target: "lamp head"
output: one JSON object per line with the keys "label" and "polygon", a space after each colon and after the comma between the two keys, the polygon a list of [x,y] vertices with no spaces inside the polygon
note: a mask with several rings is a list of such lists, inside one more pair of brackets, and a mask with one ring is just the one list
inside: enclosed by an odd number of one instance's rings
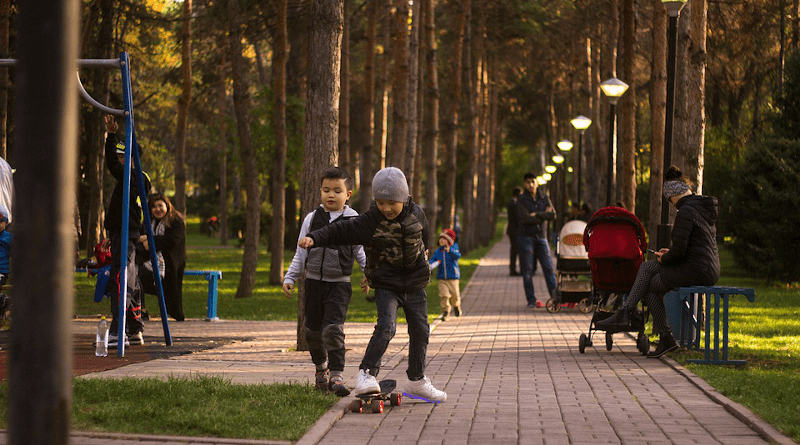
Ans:
{"label": "lamp head", "polygon": [[562,140],[557,143],[558,148],[562,151],[566,152],[571,150],[573,147],[573,143],[567,140]]}
{"label": "lamp head", "polygon": [[570,121],[574,128],[580,131],[584,131],[592,124],[592,120],[582,115],[578,116]]}
{"label": "lamp head", "polygon": [[545,171],[550,174],[554,173],[557,169],[558,168],[553,165],[548,165],[545,167]]}
{"label": "lamp head", "polygon": [[667,11],[669,17],[678,17],[681,10],[687,1],[688,0],[662,0],[662,3],[665,7]]}
{"label": "lamp head", "polygon": [[552,179],[552,178],[551,174],[547,173],[544,173],[541,177],[543,180],[543,182],[540,182],[540,185],[544,185],[545,184]]}
{"label": "lamp head", "polygon": [[564,162],[564,157],[560,155],[554,155],[553,157],[552,155],[552,159],[556,164],[560,164]]}
{"label": "lamp head", "polygon": [[626,92],[629,87],[626,83],[616,78],[611,78],[601,83],[600,87],[603,92],[612,104],[616,104],[619,98]]}

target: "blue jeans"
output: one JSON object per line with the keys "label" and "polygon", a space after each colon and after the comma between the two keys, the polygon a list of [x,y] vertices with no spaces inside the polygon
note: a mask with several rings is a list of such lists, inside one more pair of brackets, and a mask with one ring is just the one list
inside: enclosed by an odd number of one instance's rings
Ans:
{"label": "blue jeans", "polygon": [[429,337],[429,327],[427,313],[427,298],[424,288],[411,293],[402,293],[386,289],[376,289],[375,293],[377,309],[377,322],[372,336],[369,342],[363,359],[359,368],[369,370],[373,376],[377,376],[381,365],[381,361],[390,341],[396,333],[397,313],[399,307],[403,308],[408,323],[409,345],[409,351],[407,375],[410,380],[415,381],[424,378],[426,354]]}
{"label": "blue jeans", "polygon": [[556,279],[553,268],[549,245],[545,238],[541,238],[522,236],[518,236],[519,255],[522,272],[524,289],[526,298],[528,304],[535,304],[537,300],[535,294],[533,282],[534,262],[538,260],[545,278],[547,287],[551,297],[553,297],[557,288]]}

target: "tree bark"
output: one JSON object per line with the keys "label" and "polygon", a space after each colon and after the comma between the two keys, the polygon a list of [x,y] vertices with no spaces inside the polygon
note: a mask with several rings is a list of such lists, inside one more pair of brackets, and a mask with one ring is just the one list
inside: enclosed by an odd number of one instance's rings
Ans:
{"label": "tree bark", "polygon": [[[0,157],[7,160],[7,121],[8,99],[9,83],[8,68],[4,67],[0,67]],[[11,58],[9,44],[11,23],[10,18],[11,9],[10,0],[0,0],[0,58]]]}
{"label": "tree bark", "polygon": [[424,133],[423,150],[426,155],[425,207],[429,225],[433,230],[429,231],[428,245],[435,245],[435,241],[438,216],[438,173],[439,101],[439,92],[437,66],[437,52],[435,18],[434,12],[436,0],[423,0],[425,23],[424,27],[426,83],[425,98],[426,103],[423,123]]}
{"label": "tree bark", "polygon": [[706,122],[705,113],[705,75],[707,59],[706,45],[707,27],[707,5],[706,0],[693,0],[689,8],[689,14],[690,44],[688,50],[686,95],[687,93],[685,130],[686,134],[685,144],[678,144],[679,149],[675,158],[680,164],[682,170],[697,186],[696,193],[702,193],[703,185],[704,157],[704,139]]}
{"label": "tree bark", "polygon": [[241,275],[235,298],[248,298],[252,296],[257,265],[260,233],[260,189],[258,179],[256,158],[251,138],[250,123],[249,83],[245,73],[245,61],[242,54],[241,37],[239,32],[240,24],[238,0],[227,0],[228,27],[229,25],[228,42],[233,84],[233,98],[239,142],[239,148],[246,191],[246,232]]}
{"label": "tree bark", "polygon": [[275,0],[277,21],[274,46],[273,75],[275,100],[273,121],[275,137],[275,152],[272,175],[272,217],[270,251],[271,255],[270,278],[270,284],[277,285],[282,284],[283,272],[284,238],[286,169],[287,152],[286,107],[286,69],[288,45],[287,14],[287,0]]}
{"label": "tree bark", "polygon": [[382,18],[381,41],[382,50],[379,56],[379,70],[376,82],[375,122],[374,137],[373,141],[374,149],[378,154],[378,169],[384,168],[387,164],[387,138],[388,116],[388,93],[387,88],[389,67],[391,60],[387,49],[391,43],[391,33],[392,29],[391,22],[391,0],[381,0],[383,8]]}
{"label": "tree bark", "polygon": [[389,142],[387,148],[387,165],[405,169],[406,153],[408,149],[409,89],[409,46],[408,25],[409,9],[407,0],[396,0],[394,5],[395,15],[392,21],[393,25],[392,54],[393,63],[392,92],[392,126],[389,135]]}
{"label": "tree bark", "polygon": [[175,164],[174,168],[175,176],[175,208],[182,213],[186,213],[186,164],[185,160],[186,144],[186,138],[188,126],[188,117],[191,100],[192,88],[192,30],[191,26],[192,12],[192,0],[184,0],[182,7],[181,40],[181,78],[182,82],[181,89],[181,94],[178,100],[178,111],[176,127]]}
{"label": "tree bark", "polygon": [[[472,22],[472,0],[465,0],[464,5],[467,12],[465,26],[463,74],[466,90],[466,98],[467,104],[466,109],[467,135],[466,140],[467,162],[462,184],[463,192],[462,203],[463,215],[460,247],[463,252],[468,252],[474,248],[474,233],[477,228],[475,224],[475,197],[478,151],[478,116],[476,110],[478,74],[479,66],[473,68],[473,54],[478,52],[473,46],[471,22]],[[474,60],[478,61],[477,55]]]}
{"label": "tree bark", "polygon": [[363,106],[366,113],[368,137],[365,137],[365,144],[361,149],[360,163],[361,181],[359,192],[359,209],[362,213],[367,211],[371,202],[372,190],[372,181],[374,174],[375,144],[375,122],[377,110],[375,104],[375,53],[377,34],[378,0],[367,0],[367,27],[365,55],[364,77],[363,81],[364,89],[364,102]]}
{"label": "tree bark", "polygon": [[651,72],[651,90],[650,95],[651,117],[651,149],[649,203],[649,217],[648,232],[654,238],[661,218],[663,170],[665,123],[666,104],[667,71],[667,13],[660,0],[651,0],[651,6],[653,10],[652,37],[653,56]]}
{"label": "tree bark", "polygon": [[445,193],[443,205],[442,227],[452,227],[456,210],[456,193],[457,155],[459,112],[461,88],[462,55],[464,47],[464,34],[469,0],[465,0],[465,4],[460,1],[455,1],[456,9],[456,24],[454,46],[452,54],[451,87],[451,96],[444,137],[446,146],[445,183]]}
{"label": "tree bark", "polygon": [[635,167],[636,147],[636,105],[635,62],[636,31],[635,18],[636,13],[635,0],[624,0],[623,9],[624,48],[623,75],[629,85],[629,89],[622,98],[621,109],[620,130],[622,134],[622,143],[620,148],[621,164],[618,180],[621,186],[621,200],[625,208],[635,214],[636,188],[636,171]]}
{"label": "tree bark", "polygon": [[[319,173],[325,168],[337,164],[338,120],[339,114],[341,46],[343,23],[343,0],[313,0],[311,15],[311,23],[308,88],[306,104],[306,121],[315,125],[306,125],[301,200],[301,214],[305,215],[313,210],[319,203]],[[304,287],[301,280],[298,298],[298,321],[297,328],[298,350],[304,350],[308,348],[303,332],[305,300]]]}
{"label": "tree bark", "polygon": [[339,166],[349,172],[351,167],[350,144],[350,72],[350,29],[348,0],[343,0],[343,29],[341,49],[341,67],[340,76],[341,92],[339,104],[338,156],[339,158]]}
{"label": "tree bark", "polygon": [[419,86],[419,56],[420,24],[420,1],[414,1],[412,8],[407,58],[408,62],[407,124],[406,149],[404,162],[406,175],[409,182],[409,186],[415,199],[419,199],[418,189],[413,186],[419,183],[418,176],[422,173],[417,170],[417,148],[418,143],[417,136],[419,124],[418,120]]}

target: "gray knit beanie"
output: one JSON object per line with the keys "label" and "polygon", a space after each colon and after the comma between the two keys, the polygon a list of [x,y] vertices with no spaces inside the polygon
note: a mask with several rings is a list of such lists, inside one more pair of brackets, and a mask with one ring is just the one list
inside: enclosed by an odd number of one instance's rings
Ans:
{"label": "gray knit beanie", "polygon": [[393,167],[387,167],[377,172],[374,177],[372,184],[373,198],[390,200],[405,203],[409,196],[409,190],[406,178],[400,169]]}
{"label": "gray knit beanie", "polygon": [[682,195],[690,189],[689,185],[685,181],[673,180],[664,182],[663,187],[663,195],[666,200],[674,196]]}

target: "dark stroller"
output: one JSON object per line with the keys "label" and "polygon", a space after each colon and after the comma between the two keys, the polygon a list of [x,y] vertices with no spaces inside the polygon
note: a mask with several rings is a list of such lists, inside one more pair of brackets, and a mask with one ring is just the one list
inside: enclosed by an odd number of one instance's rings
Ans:
{"label": "dark stroller", "polygon": [[[588,334],[581,334],[579,340],[579,351],[584,354],[586,346],[592,346],[592,332],[601,329],[597,326],[597,322],[607,317],[620,306],[632,287],[647,249],[646,233],[641,223],[635,215],[625,209],[614,206],[601,208],[589,220],[583,236],[583,243],[588,253],[594,286],[600,293],[600,301],[595,307],[589,329]],[[649,349],[649,340],[643,331],[647,314],[642,310],[635,310],[631,317],[631,326],[629,330],[605,331],[606,349],[611,351],[613,343],[612,335],[617,332],[638,332],[637,347],[640,352],[646,353]]]}
{"label": "dark stroller", "polygon": [[591,268],[587,251],[583,244],[583,236],[587,223],[579,220],[574,220],[565,224],[560,231],[556,254],[557,287],[555,297],[548,300],[546,304],[547,311],[552,313],[558,312],[565,303],[572,307],[577,304],[581,312],[587,313],[591,312],[598,299],[591,278]]}

